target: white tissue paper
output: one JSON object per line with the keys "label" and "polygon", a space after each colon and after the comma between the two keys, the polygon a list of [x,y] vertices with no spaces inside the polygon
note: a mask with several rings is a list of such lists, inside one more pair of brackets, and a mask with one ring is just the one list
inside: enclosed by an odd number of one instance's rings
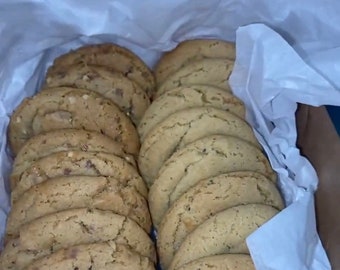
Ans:
{"label": "white tissue paper", "polygon": [[[288,207],[261,228],[248,237],[247,243],[257,268],[262,269],[330,269],[328,262],[316,231],[313,194],[317,187],[318,180],[316,173],[308,160],[301,156],[295,145],[297,136],[294,114],[297,106],[297,102],[309,104],[316,106],[323,104],[340,105],[340,92],[333,88],[331,84],[304,62],[282,37],[266,26],[260,23],[238,28],[236,37],[237,51],[237,60],[230,81],[234,94],[243,100],[247,106],[247,118],[253,127],[256,135],[266,151],[273,167],[279,176],[279,183]],[[287,259],[286,254],[292,255]],[[294,244],[290,239],[295,239]]]}
{"label": "white tissue paper", "polygon": [[7,145],[6,132],[10,114],[23,98],[32,95],[39,90],[46,69],[58,55],[85,44],[113,42],[130,48],[152,67],[163,52],[172,49],[181,41],[194,38],[214,38],[237,41],[237,58],[230,82],[235,94],[247,104],[247,118],[268,155],[272,165],[279,175],[279,184],[287,205],[283,211],[247,238],[247,243],[257,270],[277,270],[298,269],[321,270],[331,268],[316,231],[313,194],[317,186],[317,176],[311,164],[301,156],[295,145],[296,139],[295,112],[298,102],[314,105],[340,105],[339,78],[340,64],[333,59],[340,59],[340,33],[337,27],[340,23],[340,1],[326,0],[321,4],[316,0],[287,1],[245,0],[177,0],[169,1],[147,0],[140,1],[126,0],[77,1],[73,0],[1,0],[0,7],[0,130],[2,137],[0,144],[0,236],[4,233],[6,217],[9,210],[8,177],[12,162]]}

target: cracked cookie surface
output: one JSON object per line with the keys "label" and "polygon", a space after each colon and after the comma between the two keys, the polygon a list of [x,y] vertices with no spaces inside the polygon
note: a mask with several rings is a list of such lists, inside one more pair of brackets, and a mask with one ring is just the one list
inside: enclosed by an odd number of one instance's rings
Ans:
{"label": "cracked cookie surface", "polygon": [[115,243],[114,241],[110,241],[106,242],[103,242],[91,244],[74,246],[66,249],[62,249],[52,254],[34,262],[25,269],[28,270],[61,270],[70,269],[87,270],[92,269],[109,270],[113,269],[118,270],[154,270],[155,268],[153,263],[150,259],[139,254],[131,250],[128,246]]}
{"label": "cracked cookie surface", "polygon": [[159,123],[170,115],[178,111],[194,107],[205,106],[212,107],[230,112],[243,119],[245,118],[245,110],[243,102],[229,92],[217,87],[206,85],[192,85],[188,86],[181,86],[166,92],[153,101],[145,113],[137,129],[140,137],[141,142],[143,142],[148,133]]}
{"label": "cracked cookie surface", "polygon": [[141,146],[138,161],[139,168],[143,178],[149,186],[152,184],[161,167],[172,154],[189,144],[199,139],[212,135],[229,135],[241,138],[259,148],[261,148],[250,126],[242,119],[229,112],[210,107],[195,107],[193,108],[185,109],[177,112],[169,116],[151,130],[145,138]]}
{"label": "cracked cookie surface", "polygon": [[231,90],[228,81],[230,75],[233,69],[234,61],[227,59],[220,59],[206,58],[208,59],[196,60],[192,61],[178,70],[167,78],[157,90],[155,94],[156,98],[166,92],[177,87],[182,86],[186,86],[196,84],[202,84],[215,86],[223,89],[231,93]]}
{"label": "cracked cookie surface", "polygon": [[106,211],[84,208],[66,210],[45,216],[37,219],[21,227],[18,238],[9,241],[6,245],[1,255],[1,262],[4,269],[21,269],[27,266],[35,260],[39,259],[63,248],[67,248],[71,246],[83,244],[89,244],[104,241],[114,241],[118,244],[128,245],[134,251],[151,259],[154,263],[156,259],[154,244],[146,232],[133,221],[127,217],[116,214],[110,211]]}
{"label": "cracked cookie surface", "polygon": [[131,51],[115,44],[101,44],[95,45],[84,46],[77,49],[73,50],[66,54],[62,55],[55,59],[53,65],[47,70],[47,78],[53,74],[63,74],[65,71],[65,67],[74,64],[83,63],[89,65],[105,66],[123,74],[126,77],[139,84],[150,97],[152,97],[155,86],[155,80],[151,71],[139,57]]}
{"label": "cracked cookie surface", "polygon": [[110,176],[116,179],[125,185],[135,187],[138,192],[144,197],[147,197],[147,189],[143,180],[134,167],[125,160],[120,157],[111,154],[98,152],[66,151],[52,154],[41,159],[33,163],[31,167],[24,171],[21,175],[14,190],[12,192],[12,201],[15,202],[22,194],[33,186],[55,177],[75,175],[94,176]]}
{"label": "cracked cookie surface", "polygon": [[163,216],[169,207],[185,192],[203,179],[219,175],[220,174],[238,171],[255,171],[263,174],[273,181],[276,181],[276,176],[271,167],[266,157],[259,149],[243,140],[232,136],[213,135],[198,140],[190,144],[178,151],[167,160],[161,168],[158,175],[150,189],[149,194],[149,206],[154,226],[158,228]]}
{"label": "cracked cookie surface", "polygon": [[245,254],[225,254],[221,255],[209,256],[202,258],[198,259],[183,265],[176,270],[198,270],[196,269],[203,270],[238,270],[236,269],[243,270],[256,270],[252,260],[250,256]]}
{"label": "cracked cookie surface", "polygon": [[249,253],[245,240],[249,235],[278,213],[278,210],[268,205],[254,204],[244,205],[236,206],[220,212],[211,217],[199,226],[185,238],[174,257],[168,270],[174,270],[187,263],[203,257],[228,253],[236,253],[249,254]]}
{"label": "cracked cookie surface", "polygon": [[126,77],[122,74],[106,67],[96,66],[90,66],[83,63],[68,65],[62,73],[52,73],[47,77],[43,90],[50,90],[56,87],[65,87],[65,86],[89,90],[96,92],[111,100],[136,124],[137,126],[145,111],[150,104],[150,99],[143,89],[136,83]]}
{"label": "cracked cookie surface", "polygon": [[54,88],[53,91],[43,91],[32,97],[26,98],[14,112],[11,117],[9,128],[9,137],[11,148],[16,155],[20,149],[28,139],[40,133],[59,129],[68,128],[84,129],[90,131],[98,131],[123,145],[126,152],[132,154],[137,154],[139,149],[139,140],[137,132],[131,121],[113,102],[92,91],[76,89],[74,88],[63,87],[59,88]]}
{"label": "cracked cookie surface", "polygon": [[151,221],[146,199],[137,192],[134,187],[125,186],[113,177],[93,176],[80,176],[70,176],[53,178],[32,187],[28,190],[13,204],[7,220],[7,236],[14,237],[18,237],[19,228],[23,225],[37,218],[64,210],[75,208],[90,208],[102,210],[109,210],[113,212],[130,218],[140,225],[145,231],[149,233],[151,228]]}
{"label": "cracked cookie surface", "polygon": [[170,75],[185,65],[189,62],[193,60],[197,60],[207,58],[226,58],[231,60],[235,60],[236,55],[235,44],[233,43],[220,40],[209,39],[197,39],[193,40],[189,40],[182,42],[175,48],[171,51],[167,52],[162,56],[155,69],[155,75],[158,86],[162,84],[166,79]]}
{"label": "cracked cookie surface", "polygon": [[14,188],[21,174],[36,161],[44,157],[57,152],[70,150],[90,152],[102,152],[114,154],[125,159],[135,166],[136,166],[134,157],[125,153],[123,145],[100,133],[83,130],[73,129],[61,129],[39,134],[29,139],[21,149],[15,158],[13,165],[13,169],[10,177],[12,190]]}
{"label": "cracked cookie surface", "polygon": [[256,203],[269,205],[279,210],[283,208],[284,204],[280,194],[274,183],[261,174],[253,172],[242,171],[231,173],[223,174],[207,179],[201,181],[182,195],[170,208],[166,213],[159,227],[157,234],[157,244],[161,265],[166,269],[169,267],[174,255],[187,235],[196,229],[201,224],[213,215],[228,208],[239,205]]}

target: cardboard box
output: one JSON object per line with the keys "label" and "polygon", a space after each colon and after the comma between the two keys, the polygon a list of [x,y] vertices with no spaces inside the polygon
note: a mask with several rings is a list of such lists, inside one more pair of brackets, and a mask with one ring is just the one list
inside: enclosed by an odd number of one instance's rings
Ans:
{"label": "cardboard box", "polygon": [[297,113],[298,141],[298,145],[304,155],[310,160],[317,172],[319,177],[319,187],[316,193],[316,208],[318,229],[321,239],[331,262],[332,269],[340,269],[340,216],[339,212],[340,192],[340,138],[324,106],[320,107],[316,107],[300,105]]}
{"label": "cardboard box", "polygon": [[[221,38],[235,41],[237,28],[259,22],[270,27],[283,37],[284,45],[289,47],[288,53],[295,54],[292,62],[281,67],[281,71],[292,71],[282,76],[282,72],[270,73],[275,78],[274,83],[281,80],[292,95],[297,94],[293,99],[288,100],[292,105],[289,112],[295,112],[295,103],[305,97],[312,105],[327,104],[340,105],[340,99],[327,99],[329,92],[335,93],[334,85],[340,87],[337,66],[333,59],[339,59],[339,53],[336,49],[339,45],[340,35],[338,31],[340,4],[335,0],[320,8],[320,2],[316,0],[269,2],[265,0],[256,0],[194,1],[158,1],[154,0],[136,1],[127,0],[115,1],[82,1],[81,5],[76,1],[41,1],[31,0],[23,1],[3,0],[0,5],[0,34],[2,38],[0,45],[0,131],[5,134],[9,115],[25,96],[29,96],[39,89],[46,68],[56,56],[78,46],[90,43],[115,42],[128,47],[137,53],[151,66],[163,51],[173,48],[179,41],[191,38]],[[317,193],[317,209],[320,233],[325,247],[333,264],[333,269],[339,269],[339,217],[337,210],[339,186],[338,173],[339,144],[324,108],[315,108],[302,106],[297,115],[297,122],[299,130],[299,145],[304,155],[309,158],[318,172],[320,180],[320,187]],[[5,135],[0,143],[1,162],[0,193],[0,218],[3,222],[8,206],[8,200],[4,195],[5,188],[4,177],[8,176],[11,160],[7,154]],[[314,253],[310,254],[308,250],[302,250],[300,255],[299,250],[290,250],[288,246],[280,245],[283,251],[291,251],[290,255],[278,254],[284,258],[271,257],[267,258],[269,264],[277,258],[277,266],[282,260],[289,266],[283,269],[297,269],[288,265],[293,261],[298,263],[301,269],[309,269]],[[271,63],[276,68],[290,58],[276,50],[276,42],[273,47],[266,43],[266,55],[275,58]],[[304,237],[292,228],[277,226],[276,236],[285,229],[294,232],[296,248]],[[312,250],[318,239],[312,224],[302,224],[303,232],[309,231],[313,239]],[[246,59],[254,58],[262,53],[262,43],[255,51],[245,51]],[[313,84],[315,75],[319,75],[321,84]],[[321,255],[324,269],[329,269],[326,259]],[[299,80],[292,83],[288,79],[295,75]],[[263,32],[259,31],[258,41],[264,39]],[[296,219],[290,226],[301,225]],[[314,88],[314,95],[310,95],[309,88]],[[279,85],[274,85],[271,90],[276,91]],[[300,66],[295,65],[298,59]],[[308,200],[309,206],[314,203]],[[264,59],[259,58],[258,64]],[[295,70],[296,66],[303,68]],[[307,73],[312,76],[306,78]],[[292,209],[286,208],[287,212]]]}

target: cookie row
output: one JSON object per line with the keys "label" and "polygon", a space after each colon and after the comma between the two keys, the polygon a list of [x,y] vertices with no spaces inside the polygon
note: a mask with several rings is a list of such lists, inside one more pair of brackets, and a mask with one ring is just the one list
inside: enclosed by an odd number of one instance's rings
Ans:
{"label": "cookie row", "polygon": [[[33,98],[25,100],[12,116],[9,131],[10,144],[16,156],[11,177],[12,198],[12,210],[8,218],[6,247],[0,258],[4,269],[139,269],[154,269],[155,249],[148,235],[151,224],[146,198],[148,198],[153,222],[158,234],[157,238],[158,252],[163,269],[238,269],[255,269],[244,241],[247,236],[283,208],[283,202],[275,184],[276,178],[251,129],[244,119],[245,111],[242,102],[233,95],[227,82],[233,67],[235,53],[234,44],[215,40],[194,40],[181,43],[175,50],[164,55],[156,67],[156,83],[151,72],[141,60],[126,49],[108,44],[84,47],[57,58],[48,72],[43,90]],[[137,155],[139,169],[151,193],[139,175],[135,159]],[[140,144],[135,125],[142,141],[140,152]],[[151,97],[153,102],[149,108]]]}
{"label": "cookie row", "polygon": [[0,257],[2,269],[155,269],[156,255],[154,244],[149,235],[151,228],[151,219],[147,203],[148,189],[138,172],[136,161],[140,145],[138,133],[135,127],[149,104],[155,84],[153,75],[144,63],[130,51],[115,45],[104,44],[80,48],[56,59],[48,71],[44,87],[38,94],[23,101],[12,115],[8,132],[10,144],[15,157],[10,178],[12,207],[7,220],[5,247]]}
{"label": "cookie row", "polygon": [[146,111],[137,129],[141,139],[141,147],[138,160],[139,169],[150,190],[148,198],[153,224],[157,231],[157,248],[162,269],[180,270],[191,269],[247,269],[254,269],[245,241],[247,236],[278,213],[283,207],[283,202],[276,185],[276,177],[251,128],[245,120],[245,109],[243,103],[233,95],[228,84],[228,79],[233,67],[235,49],[233,44],[216,40],[192,40],[183,42],[172,51],[165,54],[158,63],[155,71],[157,86],[154,100]]}
{"label": "cookie row", "polygon": [[[150,99],[154,93],[155,81],[152,73],[142,60],[125,48],[109,44],[98,45],[83,47],[57,58],[47,72],[45,83],[42,88],[43,92],[32,98],[26,99],[20,107],[14,112],[9,130],[9,137],[12,150],[16,154],[28,138],[40,132],[61,128],[82,128],[79,118],[88,119],[87,128],[101,132],[115,139],[122,130],[117,130],[116,125],[121,129],[126,129],[131,133],[133,133],[131,122],[126,120],[127,116],[137,125],[150,103]],[[133,144],[138,140],[134,133],[132,138],[122,138],[123,142],[127,144],[123,139],[129,140],[127,147],[132,143],[131,149],[127,149],[129,153],[136,153],[139,147]],[[103,107],[98,111],[92,111],[98,106]],[[84,90],[82,91],[74,91],[75,88]],[[96,123],[92,118],[96,118],[98,123]],[[106,124],[111,122],[113,126]],[[27,107],[33,109],[28,111]]]}

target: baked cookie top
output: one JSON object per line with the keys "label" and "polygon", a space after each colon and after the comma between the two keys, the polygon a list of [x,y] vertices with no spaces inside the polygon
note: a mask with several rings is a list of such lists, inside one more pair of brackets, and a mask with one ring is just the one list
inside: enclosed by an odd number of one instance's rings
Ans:
{"label": "baked cookie top", "polygon": [[98,45],[89,45],[73,50],[66,54],[62,55],[55,59],[53,65],[47,70],[47,77],[57,73],[62,75],[65,71],[65,67],[74,64],[83,63],[87,65],[93,65],[104,66],[121,73],[126,77],[138,83],[147,94],[152,97],[155,87],[155,80],[152,72],[142,60],[135,54],[131,51],[125,48],[115,44],[100,44]]}
{"label": "baked cookie top", "polygon": [[92,66],[82,63],[78,63],[65,67],[65,73],[52,73],[47,76],[43,90],[49,90],[50,88],[61,87],[71,87],[89,90],[96,92],[111,100],[137,125],[139,122],[150,103],[150,100],[147,94],[139,85],[122,74],[109,68],[101,66]]}
{"label": "baked cookie top", "polygon": [[126,186],[133,186],[143,197],[147,197],[148,192],[145,183],[135,168],[125,160],[120,157],[111,154],[99,152],[66,151],[65,151],[61,152],[58,152],[45,157],[33,163],[31,167],[24,171],[19,178],[16,186],[11,193],[12,202],[14,202],[27,190],[33,186],[55,177],[76,175],[93,176],[112,176]]}
{"label": "baked cookie top", "polygon": [[149,233],[151,228],[151,220],[146,199],[136,191],[135,187],[126,186],[122,183],[113,177],[95,176],[82,176],[77,175],[73,176],[65,176],[53,178],[33,186],[23,194],[20,197],[12,206],[7,219],[6,235],[12,237],[17,237],[21,226],[37,218],[64,210],[75,208],[84,208],[84,207],[102,210],[109,210],[115,213],[126,216],[138,223],[145,231]]}
{"label": "baked cookie top", "polygon": [[275,181],[276,177],[266,157],[260,149],[239,138],[231,136],[213,135],[198,140],[181,149],[172,155],[161,168],[158,175],[150,189],[149,194],[149,205],[154,225],[157,228],[168,208],[185,192],[203,179],[219,175],[220,174],[238,171],[255,171],[263,174],[271,180]]}
{"label": "baked cookie top", "polygon": [[43,91],[32,97],[25,99],[12,115],[9,126],[9,139],[12,150],[16,154],[29,138],[40,133],[58,129],[69,128],[76,128],[91,131],[98,131],[121,143],[127,153],[137,154],[139,149],[139,140],[137,132],[134,126],[128,117],[111,101],[92,91],[63,87],[61,88],[56,88],[50,91]]}
{"label": "baked cookie top", "polygon": [[64,249],[62,249],[50,255],[35,261],[26,268],[26,270],[34,270],[38,269],[43,270],[54,270],[77,269],[94,269],[109,270],[113,269],[126,270],[154,270],[154,264],[149,258],[142,256],[132,250],[126,245],[118,244],[114,241],[109,241],[105,242],[100,242],[92,244],[87,244],[74,246]]}
{"label": "baked cookie top", "polygon": [[240,171],[231,173],[223,174],[210,178],[202,180],[182,195],[169,209],[166,213],[159,227],[157,234],[157,244],[161,265],[166,269],[168,268],[174,255],[187,235],[196,229],[201,224],[213,215],[234,206],[246,204],[258,203],[272,206],[280,211],[283,207],[283,201],[279,192],[274,183],[261,174],[249,171]]}
{"label": "baked cookie top", "polygon": [[278,213],[278,210],[268,205],[253,204],[244,205],[236,206],[220,212],[211,217],[199,226],[192,233],[187,236],[179,248],[168,270],[174,270],[187,263],[203,257],[228,253],[236,253],[249,254],[245,241],[248,236],[266,222]]}
{"label": "baked cookie top", "polygon": [[167,52],[162,56],[155,69],[155,75],[158,86],[162,84],[166,79],[170,75],[191,61],[196,60],[207,58],[226,58],[232,60],[234,60],[236,56],[236,52],[234,43],[213,39],[195,39],[193,40],[188,40],[180,43],[176,48],[171,51]]}
{"label": "baked cookie top", "polygon": [[208,106],[223,110],[228,111],[244,119],[245,117],[245,110],[243,102],[229,92],[217,87],[206,85],[192,85],[188,86],[181,86],[173,89],[167,92],[155,99],[146,111],[137,129],[140,136],[141,143],[143,142],[146,135],[159,123],[170,115],[178,111],[194,107],[204,106]]}
{"label": "baked cookie top", "polygon": [[41,133],[29,139],[20,150],[14,160],[13,167],[10,179],[11,181],[11,187],[15,187],[17,181],[21,174],[36,161],[51,154],[62,151],[71,151],[98,152],[111,153],[127,160],[132,165],[136,166],[135,161],[133,156],[124,152],[124,146],[120,143],[113,140],[109,137],[98,132],[78,129],[63,129],[59,130],[54,130],[49,132]]}
{"label": "baked cookie top", "polygon": [[221,255],[210,256],[204,257],[185,264],[177,269],[180,270],[198,270],[196,269],[205,270],[223,270],[227,269],[244,270],[256,270],[254,265],[250,256],[245,254],[225,254]]}
{"label": "baked cookie top", "polygon": [[143,178],[149,186],[152,184],[161,167],[172,154],[189,144],[199,139],[212,135],[228,135],[240,138],[250,143],[259,148],[261,148],[250,126],[242,119],[229,112],[211,107],[193,107],[195,108],[184,109],[169,116],[153,128],[146,136],[141,146],[138,161],[139,168]]}
{"label": "baked cookie top", "polygon": [[20,228],[19,238],[9,241],[5,247],[1,255],[1,259],[4,269],[21,269],[27,266],[35,260],[39,259],[63,248],[67,248],[76,245],[93,243],[107,241],[114,241],[118,244],[129,245],[131,249],[155,262],[156,258],[154,244],[146,232],[133,221],[124,216],[116,214],[110,211],[104,211],[95,209],[81,208],[63,211],[45,216],[26,224]]}
{"label": "baked cookie top", "polygon": [[230,75],[233,69],[234,63],[231,59],[227,59],[205,58],[207,59],[195,60],[189,62],[167,78],[160,86],[157,90],[155,94],[156,98],[161,95],[170,90],[176,87],[183,86],[187,86],[199,84],[209,85],[221,88],[231,93],[231,90],[228,81]]}

